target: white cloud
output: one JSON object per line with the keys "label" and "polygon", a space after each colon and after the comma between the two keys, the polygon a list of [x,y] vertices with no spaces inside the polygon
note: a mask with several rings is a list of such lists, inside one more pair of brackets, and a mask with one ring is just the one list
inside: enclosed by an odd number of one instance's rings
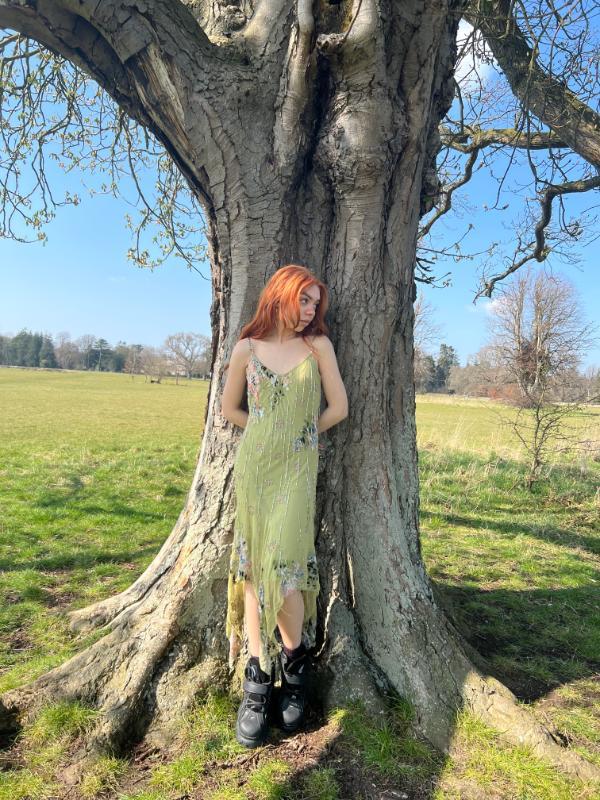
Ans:
{"label": "white cloud", "polygon": [[466,311],[473,314],[478,314],[491,315],[495,314],[501,301],[500,299],[495,299],[491,300],[485,299],[478,299],[476,303],[470,303],[464,306]]}
{"label": "white cloud", "polygon": [[[493,71],[493,67],[491,63],[484,62],[473,53],[473,44],[470,43],[455,72],[455,77],[463,91],[473,90],[486,81]],[[473,31],[473,27],[464,20],[460,20],[457,37],[460,53],[461,45]],[[477,30],[475,34],[476,42],[476,50],[481,51],[484,47],[484,53],[491,58],[492,54],[487,45],[483,43],[481,35]]]}

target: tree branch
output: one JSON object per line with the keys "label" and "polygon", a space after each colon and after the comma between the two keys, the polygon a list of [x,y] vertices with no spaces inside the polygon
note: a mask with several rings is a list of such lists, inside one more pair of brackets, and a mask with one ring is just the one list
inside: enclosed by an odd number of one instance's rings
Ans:
{"label": "tree branch", "polygon": [[452,194],[459,188],[464,185],[471,179],[473,170],[479,154],[479,147],[474,147],[470,152],[463,175],[455,181],[443,187],[440,193],[443,199],[437,210],[419,232],[419,240],[429,233],[432,227],[438,219],[450,210],[452,202]]}
{"label": "tree branch", "polygon": [[557,185],[551,185],[545,190],[540,199],[541,214],[535,228],[535,247],[532,242],[528,247],[528,252],[519,260],[514,259],[508,268],[502,273],[485,280],[475,296],[475,300],[484,296],[490,298],[496,284],[515,272],[526,263],[532,260],[543,261],[547,257],[549,250],[546,244],[545,231],[551,220],[552,210],[552,203],[555,197],[573,193],[579,193],[600,187],[600,175],[589,179],[569,182]]}
{"label": "tree branch", "polygon": [[[31,38],[75,64],[96,80],[117,102],[125,107],[132,116],[135,103],[135,95],[123,66],[115,59],[113,51],[104,39],[86,22],[66,13],[55,5],[45,7],[43,13],[22,4],[15,0],[0,0],[0,27],[12,29],[25,36]],[[11,41],[10,37],[2,43],[6,45]]]}
{"label": "tree branch", "polygon": [[472,0],[463,15],[470,24],[480,30],[507,79],[513,92],[524,107],[549,127],[565,143],[592,165],[600,168],[600,116],[584,103],[560,81],[540,65],[537,59],[537,49],[532,49],[512,14],[512,0]]}
{"label": "tree branch", "polygon": [[[272,49],[278,50],[281,44],[278,29],[286,38],[288,34],[288,23],[295,4],[295,0],[258,0],[258,4],[250,20],[242,32],[234,38],[239,41],[243,41],[255,56],[264,56]],[[312,17],[312,9],[308,8]],[[300,10],[297,14],[300,18]]]}
{"label": "tree branch", "polygon": [[[57,0],[51,3],[0,0],[0,24],[34,39],[81,68],[95,79],[131,117],[151,131],[167,150],[199,195],[208,195],[204,165],[198,160],[191,162],[190,126],[203,129],[203,142],[213,142],[215,113],[205,98],[215,96],[226,102],[228,94],[237,93],[239,82],[233,73],[240,55],[211,43],[186,6],[177,0],[145,0],[144,4],[130,0]],[[190,94],[196,98],[196,114],[185,116],[183,109],[188,108]]]}
{"label": "tree branch", "polygon": [[284,69],[277,106],[277,113],[275,127],[274,153],[280,169],[284,169],[304,153],[301,140],[304,135],[304,127],[301,123],[301,118],[309,102],[312,82],[307,79],[310,71],[314,64],[313,52],[314,20],[312,10],[312,0],[298,0],[298,23],[294,34],[291,38],[288,59],[288,68]]}
{"label": "tree branch", "polygon": [[570,145],[553,132],[524,133],[515,129],[493,129],[483,130],[469,126],[465,126],[462,132],[454,132],[446,126],[440,126],[440,133],[442,145],[466,154],[493,145],[507,146],[532,150],[541,150],[551,148],[566,148]]}

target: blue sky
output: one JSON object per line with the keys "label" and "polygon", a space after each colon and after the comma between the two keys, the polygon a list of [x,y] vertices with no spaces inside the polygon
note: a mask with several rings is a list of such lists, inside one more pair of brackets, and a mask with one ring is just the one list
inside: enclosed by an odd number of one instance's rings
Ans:
{"label": "blue sky", "polygon": [[82,204],[58,209],[56,217],[45,229],[48,235],[48,243],[23,244],[4,239],[0,241],[0,333],[14,333],[24,327],[54,334],[66,330],[75,338],[84,334],[93,334],[115,344],[118,340],[157,346],[162,344],[167,335],[180,331],[192,331],[210,336],[209,312],[211,300],[211,283],[186,267],[180,259],[173,258],[155,270],[136,268],[126,257],[132,235],[125,225],[124,214],[132,210],[121,201],[106,196],[84,197]]}
{"label": "blue sky", "polygon": [[[99,187],[103,176],[72,172],[66,175],[47,162],[53,170],[51,184],[59,197],[67,190],[83,197],[81,205],[58,208],[55,219],[45,227],[48,243],[23,244],[0,238],[0,334],[14,334],[23,328],[55,334],[66,330],[75,338],[88,333],[115,343],[120,340],[159,347],[169,333],[192,331],[210,336],[211,281],[188,269],[182,260],[173,257],[156,270],[140,269],[127,260],[127,252],[133,238],[124,221],[133,208],[123,200],[104,195],[91,196],[83,185]],[[494,239],[504,239],[507,253],[512,250],[510,221],[520,214],[530,175],[525,166],[516,165],[505,185],[498,205],[508,207],[502,212],[485,211],[485,204],[493,204],[496,185],[484,171],[478,171],[456,200],[457,212],[451,212],[433,229],[438,245],[449,245],[462,236],[469,222],[474,226],[463,242],[463,250],[472,253],[485,250]],[[451,285],[440,289],[418,284],[433,307],[441,341],[454,346],[462,363],[485,343],[490,301],[472,302],[478,282],[476,261],[437,263],[436,275],[451,271]],[[575,245],[573,251],[580,264],[549,261],[551,268],[573,282],[579,293],[583,310],[589,321],[599,322],[600,297],[599,242],[584,248]],[[567,196],[566,207],[574,215],[592,203],[590,197]],[[584,366],[600,364],[600,340],[584,362]],[[153,193],[154,177],[149,173],[143,178],[144,190]],[[458,79],[466,86],[460,72],[469,69],[468,60],[459,66]],[[480,66],[480,75],[489,74],[489,65]],[[124,189],[132,200],[131,189]],[[208,276],[208,264],[202,270]]]}
{"label": "blue sky", "polygon": [[[456,348],[462,365],[468,355],[476,352],[486,341],[491,301],[485,298],[473,301],[478,284],[477,275],[478,258],[474,260],[448,264],[446,269],[451,272],[451,285],[443,288],[424,287],[423,291],[428,301],[435,309],[442,340]],[[484,205],[494,201],[495,186],[484,172],[474,176],[462,194],[467,207],[457,214],[450,213],[437,224],[442,226],[435,234],[440,236],[440,243],[450,244],[463,234],[470,221],[474,226],[463,241],[463,251],[474,253],[485,250],[493,240],[500,239],[506,243],[505,253],[512,252],[511,244],[513,236],[509,222],[523,208],[519,195],[514,195],[511,180],[499,204],[507,203],[509,207],[505,212],[486,211]],[[532,261],[534,270],[545,269],[570,281],[576,288],[586,320],[597,325],[600,337],[600,243],[596,241],[584,246],[573,244],[573,258],[566,261],[552,256],[542,265]],[[575,195],[567,198],[566,206],[570,216],[582,213],[593,203],[590,198]],[[583,361],[581,366],[600,366],[600,338]],[[525,175],[521,168],[514,172],[514,182],[520,181]],[[498,258],[498,273],[503,270],[503,262]],[[438,275],[446,271],[438,268]]]}
{"label": "blue sky", "polygon": [[[23,327],[55,334],[66,330],[74,337],[89,333],[106,339],[113,344],[120,340],[159,346],[168,334],[180,331],[193,331],[210,336],[209,312],[211,300],[210,282],[187,268],[180,259],[173,258],[155,270],[135,268],[126,258],[127,249],[131,246],[131,235],[124,222],[124,215],[132,209],[122,201],[106,196],[89,197],[84,194],[80,206],[59,208],[55,218],[47,227],[48,243],[22,244],[9,240],[0,240],[0,333],[16,333]],[[462,262],[457,264],[438,265],[438,274],[447,269],[452,272],[452,286],[438,289],[425,287],[425,295],[434,308],[442,340],[456,348],[462,363],[485,342],[488,300],[472,304],[476,284],[476,262]],[[598,244],[580,250],[584,260],[578,266],[559,264],[555,270],[570,279],[579,290],[583,307],[589,319],[598,321],[600,305],[600,274],[597,267]],[[472,252],[486,247],[499,222],[498,216],[489,218],[481,208],[486,194],[483,183],[469,188],[469,196],[474,209],[466,217],[476,224],[465,243]],[[467,226],[464,216],[444,225],[443,240],[450,241]],[[600,364],[600,346],[589,353],[586,365]],[[71,176],[69,183],[72,190],[75,177]]]}

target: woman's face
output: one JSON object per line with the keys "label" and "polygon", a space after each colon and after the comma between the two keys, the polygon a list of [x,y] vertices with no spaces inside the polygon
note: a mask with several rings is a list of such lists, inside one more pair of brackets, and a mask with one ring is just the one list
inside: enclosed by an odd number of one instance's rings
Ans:
{"label": "woman's face", "polygon": [[315,316],[320,300],[320,290],[318,286],[312,285],[302,291],[299,299],[300,315],[299,323],[294,330],[301,332],[308,326]]}

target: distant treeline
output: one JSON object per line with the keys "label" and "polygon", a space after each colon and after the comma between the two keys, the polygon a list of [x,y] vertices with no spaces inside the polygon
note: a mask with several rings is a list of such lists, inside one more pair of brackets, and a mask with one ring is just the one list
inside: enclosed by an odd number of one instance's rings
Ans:
{"label": "distant treeline", "polygon": [[66,337],[61,338],[55,343],[52,337],[46,334],[23,330],[13,337],[0,335],[0,364],[13,366],[74,369],[122,372],[134,353],[143,351],[143,346],[120,343],[113,349],[106,340],[87,336],[74,341]]}
{"label": "distant treeline", "polygon": [[196,376],[205,377],[208,369],[208,356],[210,352],[210,341],[200,334],[180,333],[169,336],[161,349],[138,344],[128,344],[121,341],[112,347],[106,339],[86,335],[73,340],[67,332],[54,336],[24,329],[15,336],[0,335],[0,365],[37,368],[84,370],[141,374],[160,380],[164,376],[168,375],[192,377]]}

